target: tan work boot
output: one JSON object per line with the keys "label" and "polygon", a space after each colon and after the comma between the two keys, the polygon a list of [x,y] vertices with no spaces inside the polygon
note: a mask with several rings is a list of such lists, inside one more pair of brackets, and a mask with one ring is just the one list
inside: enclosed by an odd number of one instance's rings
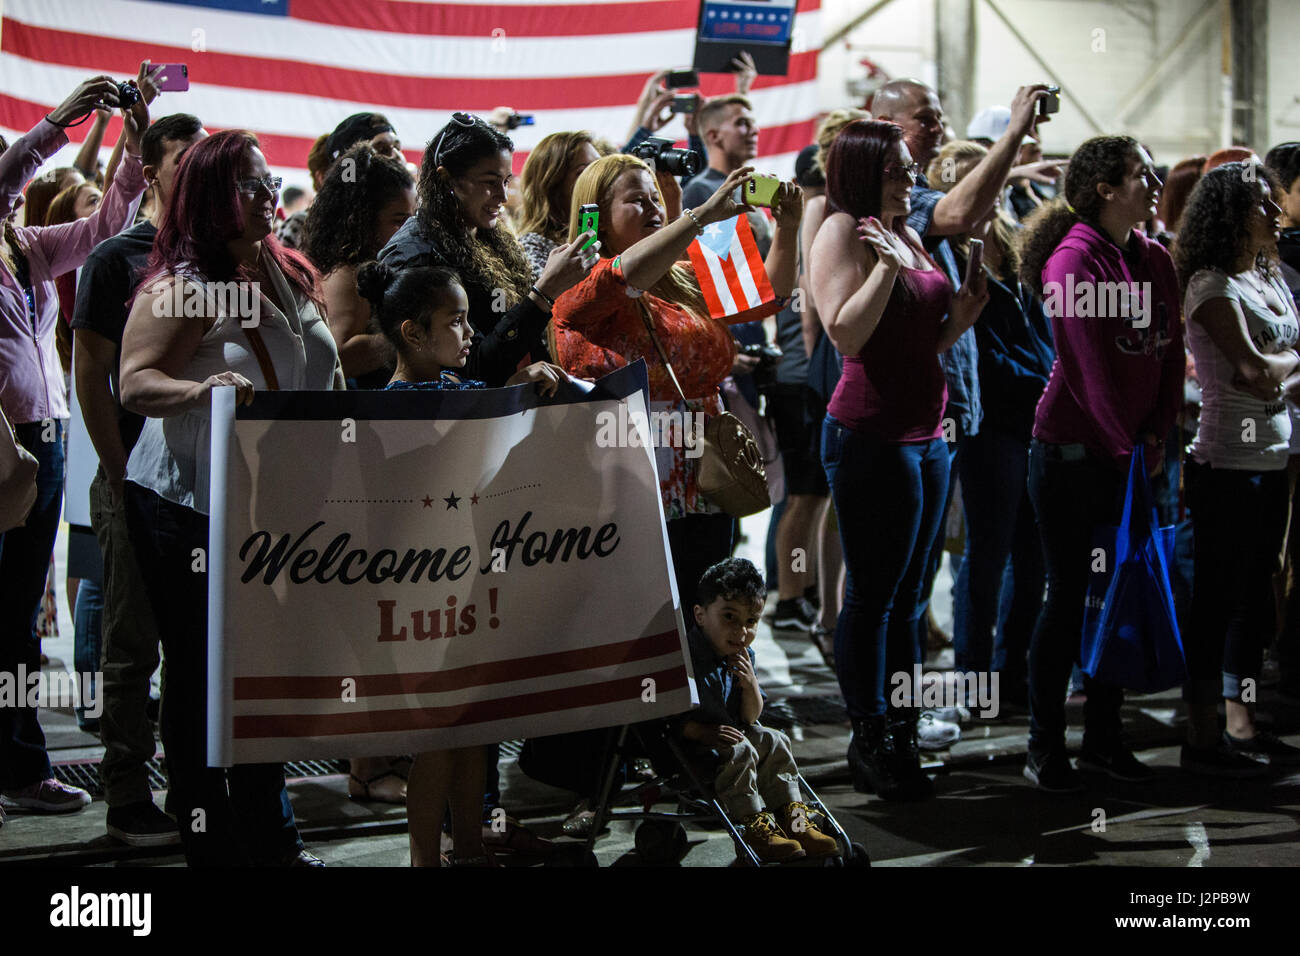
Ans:
{"label": "tan work boot", "polygon": [[837,840],[821,831],[814,822],[814,811],[803,802],[791,802],[781,809],[777,817],[781,830],[801,846],[809,857],[817,857],[833,855],[839,852],[839,845]]}
{"label": "tan work boot", "polygon": [[743,819],[741,823],[741,833],[746,843],[750,847],[761,862],[781,862],[804,857],[806,852],[797,841],[787,838],[782,832],[773,815],[767,812],[759,812]]}

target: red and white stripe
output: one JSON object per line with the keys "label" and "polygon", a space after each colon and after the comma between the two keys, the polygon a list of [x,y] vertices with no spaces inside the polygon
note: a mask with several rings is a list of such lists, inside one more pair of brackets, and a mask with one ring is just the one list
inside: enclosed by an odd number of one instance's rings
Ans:
{"label": "red and white stripe", "polygon": [[741,215],[728,222],[719,224],[719,228],[732,230],[729,253],[725,259],[697,240],[692,243],[688,250],[699,283],[711,316],[732,323],[756,320],[775,313],[779,309],[758,248],[745,216]]}
{"label": "red and white stripe", "polygon": [[[403,733],[456,728],[458,732],[473,735],[482,725],[523,718],[550,727],[550,720],[579,709],[628,704],[632,715],[643,716],[643,681],[653,680],[657,695],[682,695],[689,705],[688,676],[676,629],[623,642],[422,673],[405,672],[370,675],[321,675],[238,677],[233,681],[232,737],[237,741],[260,742],[262,747],[293,747],[296,741],[373,733]],[[339,687],[348,676],[356,682],[356,701],[340,701]]]}
{"label": "red and white stripe", "polygon": [[[658,69],[691,63],[698,0],[646,0],[642,2],[568,2],[557,0],[503,4],[401,0],[292,0],[289,17],[264,16],[142,0],[6,0],[0,29],[0,127],[10,134],[25,132],[88,75],[106,73],[124,79],[134,76],[141,59],[190,65],[191,91],[161,95],[153,114],[185,110],[200,117],[209,130],[244,127],[258,133],[271,166],[292,181],[306,181],[305,160],[312,141],[351,113],[374,109],[390,117],[412,162],[454,109],[486,113],[502,103],[536,116],[536,125],[514,131],[516,172],[537,140],[557,130],[588,129],[621,145],[633,120],[635,101],[647,76]],[[820,0],[799,0],[796,27],[800,40],[786,77],[759,77],[750,93],[762,128],[759,141],[761,171],[790,175],[795,154],[813,138],[817,113],[816,67],[820,36]],[[705,75],[703,93],[716,96],[734,88],[730,75]],[[81,126],[68,132],[75,142],[51,164],[68,164],[86,132]],[[106,137],[106,150],[116,138],[119,121],[115,118]],[[664,132],[685,138],[677,120]]]}

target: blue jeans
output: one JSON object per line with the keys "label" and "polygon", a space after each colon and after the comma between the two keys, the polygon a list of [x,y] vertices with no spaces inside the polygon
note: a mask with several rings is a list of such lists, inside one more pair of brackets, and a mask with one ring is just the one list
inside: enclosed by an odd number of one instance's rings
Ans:
{"label": "blue jeans", "polygon": [[1289,488],[1286,470],[1263,472],[1215,468],[1188,459],[1185,465],[1185,486],[1192,509],[1194,532],[1194,574],[1191,630],[1183,642],[1189,675],[1194,680],[1215,681],[1222,673],[1223,697],[1241,701],[1243,680],[1250,678],[1258,685],[1264,647],[1275,631],[1275,610],[1272,576],[1276,572],[1286,526]]}
{"label": "blue jeans", "polygon": [[[194,549],[203,549],[211,561],[222,559],[208,551],[208,517],[173,503],[129,481],[125,484],[127,523],[143,580],[148,588],[167,663],[167,680],[159,730],[164,744],[170,788],[169,804],[174,813],[189,866],[267,864],[302,848],[287,792],[281,763],[239,764],[228,769],[207,766],[207,574],[193,571]],[[196,831],[197,820],[202,819],[206,829]]]}
{"label": "blue jeans", "polygon": [[828,415],[823,425],[822,456],[838,518],[847,578],[845,600],[836,625],[834,651],[841,690],[852,720],[886,715],[887,684],[893,674],[906,674],[910,688],[912,667],[921,662],[917,625],[924,609],[921,598],[929,545],[937,531],[948,486],[949,450],[941,439],[915,444],[890,444],[850,430]]}
{"label": "blue jeans", "polygon": [[[28,675],[40,673],[40,646],[34,628],[44,590],[60,517],[64,479],[64,421],[54,420],[45,425],[39,422],[15,425],[14,430],[18,442],[37,459],[37,497],[24,525],[0,534],[0,628],[0,672],[17,677],[20,665]],[[24,695],[18,706],[0,708],[0,790],[20,789],[53,776],[36,708],[26,707]]]}
{"label": "blue jeans", "polygon": [[[101,583],[83,577],[77,592],[74,619],[74,665],[77,677],[77,684],[83,694],[82,703],[75,708],[78,725],[81,729],[98,733],[98,716],[101,712],[98,677],[101,667],[101,625],[104,609],[104,598]],[[86,716],[87,705],[94,716]]]}
{"label": "blue jeans", "polygon": [[[967,439],[959,463],[966,522],[966,548],[956,587],[954,633],[955,664],[957,671],[1000,671],[1000,688],[1009,691],[1026,683],[1028,646],[1042,602],[1044,574],[1041,546],[1027,489],[1029,442],[987,427],[977,435]],[[1010,562],[1009,583],[1004,583],[1004,572]]]}

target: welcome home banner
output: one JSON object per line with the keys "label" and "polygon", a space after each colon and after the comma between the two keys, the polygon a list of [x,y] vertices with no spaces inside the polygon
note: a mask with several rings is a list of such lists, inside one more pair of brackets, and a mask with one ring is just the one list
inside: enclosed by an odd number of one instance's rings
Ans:
{"label": "welcome home banner", "polygon": [[598,420],[627,404],[626,419],[645,432],[647,383],[643,362],[601,379],[595,387],[567,386],[553,399],[540,399],[534,386],[472,391],[264,392],[236,410],[231,389],[213,390],[209,584],[209,765],[417,752],[640,721],[682,712],[697,702],[669,555],[650,435],[620,443],[597,442]]}

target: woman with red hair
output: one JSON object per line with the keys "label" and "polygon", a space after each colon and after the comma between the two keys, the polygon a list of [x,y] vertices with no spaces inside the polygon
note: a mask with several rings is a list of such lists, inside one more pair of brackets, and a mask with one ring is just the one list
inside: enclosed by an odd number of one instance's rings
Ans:
{"label": "woman with red hair", "polygon": [[1212,170],[1228,163],[1239,162],[1246,162],[1259,163],[1259,159],[1251,149],[1239,146],[1231,146],[1216,151],[1207,158],[1201,170],[1202,177]]}
{"label": "woman with red hair", "polygon": [[1165,182],[1157,206],[1157,218],[1160,231],[1156,238],[1168,247],[1177,233],[1183,210],[1194,187],[1202,176],[1207,157],[1198,155],[1181,160],[1171,168]]}
{"label": "woman with red hair", "polygon": [[920,767],[917,738],[918,702],[902,704],[885,691],[891,674],[910,674],[921,659],[917,625],[923,612],[923,577],[947,493],[950,459],[940,428],[947,394],[940,356],[973,324],[989,299],[983,273],[954,296],[947,278],[906,223],[918,171],[898,125],[861,119],[845,126],[832,143],[826,159],[827,216],[814,241],[810,257],[812,294],[828,338],[845,358],[843,374],[830,401],[823,427],[822,457],[838,519],[847,576],[845,598],[835,631],[834,658],[854,733],[848,755],[855,788],[891,800],[917,800],[931,796],[932,786]]}
{"label": "woman with red hair", "polygon": [[[147,418],[128,462],[125,490],[128,527],[155,610],[167,663],[167,684],[160,731],[167,751],[172,803],[189,865],[322,865],[302,848],[285,788],[280,764],[241,765],[225,770],[206,766],[207,584],[204,573],[191,572],[192,554],[208,550],[210,398],[213,388],[234,386],[238,403],[248,403],[256,389],[324,390],[343,387],[335,343],[317,308],[322,300],[318,274],[300,254],[283,248],[272,235],[280,178],[272,177],[252,133],[224,130],[189,148],[176,175],[173,197],[156,236],[149,277],[141,284],[122,338],[121,398],[124,408]],[[239,295],[218,294],[217,284],[234,283]],[[197,833],[191,824],[201,808],[207,828]],[[202,316],[194,316],[194,303],[202,303]]]}

